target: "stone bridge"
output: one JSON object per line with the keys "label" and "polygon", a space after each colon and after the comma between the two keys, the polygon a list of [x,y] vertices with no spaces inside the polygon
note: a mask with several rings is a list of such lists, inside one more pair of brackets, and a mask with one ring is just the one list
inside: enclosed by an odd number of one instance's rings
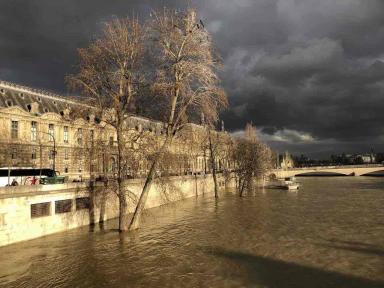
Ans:
{"label": "stone bridge", "polygon": [[270,172],[278,178],[282,178],[296,176],[308,176],[313,174],[314,176],[318,175],[337,174],[348,176],[362,176],[371,173],[380,171],[384,173],[384,164],[371,164],[369,165],[358,165],[336,166],[328,166],[306,167],[300,168],[280,169],[276,169]]}

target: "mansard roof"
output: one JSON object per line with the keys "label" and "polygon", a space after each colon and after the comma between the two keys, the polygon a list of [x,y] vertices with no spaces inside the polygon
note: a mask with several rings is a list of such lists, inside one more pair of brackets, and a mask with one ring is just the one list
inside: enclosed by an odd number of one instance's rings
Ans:
{"label": "mansard roof", "polygon": [[[15,107],[19,107],[25,111],[30,112],[32,103],[38,103],[38,110],[37,114],[54,113],[63,115],[65,109],[70,109],[71,113],[70,118],[75,119],[80,117],[87,119],[93,107],[85,104],[81,102],[80,98],[77,100],[72,98],[76,97],[67,97],[43,90],[24,86],[0,80],[0,108]],[[147,130],[159,131],[163,127],[164,123],[135,115],[129,117],[129,127],[134,128],[140,125],[142,129]]]}
{"label": "mansard roof", "polygon": [[[12,107],[14,106],[19,107],[25,111],[30,112],[32,103],[38,103],[38,109],[37,114],[42,115],[46,113],[56,113],[62,115],[67,108],[71,111],[69,117],[73,119],[81,117],[85,120],[92,113],[93,107],[81,102],[80,97],[67,97],[43,90],[20,85],[5,81],[0,80],[0,108]],[[129,117],[128,124],[130,128],[138,128],[140,125],[143,130],[150,130],[159,133],[164,128],[165,124],[159,121],[139,116],[133,115]],[[195,129],[202,126],[190,123]]]}
{"label": "mansard roof", "polygon": [[73,111],[77,110],[78,111],[80,107],[84,110],[91,109],[91,107],[83,103],[79,100],[75,100],[68,97],[68,98],[46,91],[39,89],[32,88],[0,80],[0,108],[5,107],[18,106],[25,110],[25,111],[30,112],[31,107],[30,105],[35,102],[38,103],[38,114],[45,114],[43,113],[53,112],[58,114],[62,114],[65,109],[68,108]]}

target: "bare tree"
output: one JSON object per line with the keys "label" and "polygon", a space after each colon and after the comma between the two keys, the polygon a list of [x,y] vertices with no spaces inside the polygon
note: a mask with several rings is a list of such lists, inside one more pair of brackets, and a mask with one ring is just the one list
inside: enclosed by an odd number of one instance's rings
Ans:
{"label": "bare tree", "polygon": [[[100,196],[100,211],[99,222],[104,222],[105,206],[106,197],[109,192],[113,191],[111,183],[107,182],[108,176],[108,162],[105,160],[111,157],[107,157],[116,152],[105,137],[105,135],[108,135],[106,125],[101,125],[94,123],[91,124],[82,126],[84,127],[75,133],[75,137],[78,141],[75,141],[75,146],[72,150],[71,160],[72,164],[77,163],[80,169],[84,169],[85,174],[84,175],[87,181],[89,180],[90,208],[89,210],[90,220],[90,224],[93,225],[96,221],[95,216],[96,196]],[[104,180],[104,187],[100,190],[96,189],[95,184],[96,180]],[[80,113],[82,112],[78,111],[76,112]],[[69,151],[64,152],[68,153]]]}
{"label": "bare tree", "polygon": [[256,139],[242,138],[237,141],[234,148],[233,157],[236,167],[235,172],[237,180],[237,187],[240,197],[244,196],[244,191],[253,189],[253,184],[255,179],[259,179],[265,176],[265,175],[272,167],[272,151],[268,146],[261,142]]}
{"label": "bare tree", "polygon": [[202,148],[203,152],[208,151],[209,166],[214,182],[214,188],[215,198],[220,197],[218,192],[219,188],[217,177],[218,179],[218,173],[223,173],[227,167],[227,160],[229,155],[228,150],[231,143],[231,137],[227,134],[223,132],[219,132],[212,129],[212,127],[206,126],[205,138],[202,143]]}
{"label": "bare tree", "polygon": [[167,124],[166,134],[162,146],[154,159],[150,168],[141,194],[131,221],[129,229],[135,229],[139,227],[140,218],[154,177],[157,165],[162,155],[168,148],[174,137],[184,126],[187,122],[195,120],[202,113],[206,114],[206,121],[213,124],[218,118],[219,110],[227,105],[227,99],[223,90],[218,85],[219,80],[216,73],[218,62],[214,57],[211,38],[201,21],[197,19],[195,10],[191,9],[185,12],[165,9],[153,13],[149,26],[149,35],[153,39],[152,52],[153,58],[157,60],[157,69],[153,88],[157,96],[156,101],[157,107],[160,111],[160,115]]}
{"label": "bare tree", "polygon": [[137,19],[126,19],[114,19],[113,21],[106,23],[101,37],[95,41],[87,48],[79,49],[80,64],[79,67],[79,73],[68,77],[69,84],[73,87],[80,89],[86,99],[98,112],[102,116],[102,120],[115,129],[117,138],[117,190],[119,201],[119,232],[128,229],[127,204],[127,200],[123,187],[123,170],[124,134],[125,122],[129,114],[128,113],[138,92],[141,83],[143,79],[140,69],[144,52],[143,29],[141,25]]}

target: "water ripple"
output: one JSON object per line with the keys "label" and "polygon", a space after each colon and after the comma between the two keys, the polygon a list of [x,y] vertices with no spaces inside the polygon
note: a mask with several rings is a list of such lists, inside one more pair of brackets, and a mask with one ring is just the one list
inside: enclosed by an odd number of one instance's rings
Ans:
{"label": "water ripple", "polygon": [[86,227],[45,237],[31,241],[0,248],[0,287],[303,287],[384,287],[384,233],[383,222],[379,219],[384,219],[384,186],[382,178],[348,177],[331,178],[306,178],[301,180],[303,188],[297,193],[275,190],[257,191],[241,199],[229,192],[217,201],[209,195],[150,210],[146,214],[143,228],[138,231],[121,235],[115,232],[116,221],[106,223],[108,229],[91,231]]}

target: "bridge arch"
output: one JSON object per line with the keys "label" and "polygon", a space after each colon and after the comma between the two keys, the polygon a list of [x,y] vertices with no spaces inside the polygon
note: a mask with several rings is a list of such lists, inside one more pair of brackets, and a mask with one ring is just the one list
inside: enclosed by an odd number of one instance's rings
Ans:
{"label": "bridge arch", "polygon": [[379,177],[380,176],[384,176],[384,169],[381,167],[382,168],[374,171],[368,171],[370,172],[360,174],[360,176],[375,176]]}
{"label": "bridge arch", "polygon": [[295,175],[293,176],[300,177],[321,177],[329,177],[346,176],[352,176],[351,174],[338,172],[320,171],[314,171],[316,172],[310,171],[312,172],[301,172],[295,173]]}

